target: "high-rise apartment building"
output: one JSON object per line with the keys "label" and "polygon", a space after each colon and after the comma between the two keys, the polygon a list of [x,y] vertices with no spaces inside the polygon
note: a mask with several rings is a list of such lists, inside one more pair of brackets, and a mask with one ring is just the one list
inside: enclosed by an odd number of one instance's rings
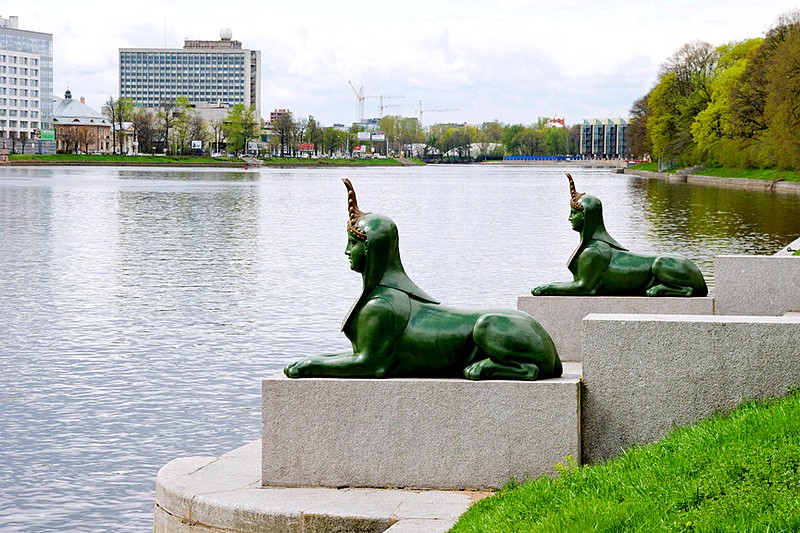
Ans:
{"label": "high-rise apartment building", "polygon": [[261,73],[261,51],[242,49],[242,43],[233,39],[230,30],[222,29],[219,41],[185,40],[183,49],[129,48],[120,49],[120,97],[129,98],[139,105],[156,108],[164,101],[172,101],[184,95],[200,111],[239,104],[254,108],[260,119]]}
{"label": "high-rise apartment building", "polygon": [[56,148],[53,125],[53,43],[52,34],[23,30],[19,29],[18,17],[12,16],[6,19],[0,17],[0,137],[6,142],[8,149],[18,152],[23,150],[29,153],[54,153]]}

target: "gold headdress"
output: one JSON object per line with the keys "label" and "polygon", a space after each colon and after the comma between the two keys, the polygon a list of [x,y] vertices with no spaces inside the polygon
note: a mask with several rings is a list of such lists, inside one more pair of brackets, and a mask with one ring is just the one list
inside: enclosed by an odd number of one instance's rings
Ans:
{"label": "gold headdress", "polygon": [[366,213],[362,212],[358,207],[355,191],[349,179],[343,177],[343,181],[348,191],[348,211],[349,217],[347,229],[353,236],[360,240],[365,241],[367,237],[366,233],[357,226],[358,222]]}
{"label": "gold headdress", "polygon": [[579,211],[584,212],[584,207],[577,201],[586,193],[577,193],[572,177],[570,173],[566,173],[570,186],[570,193],[571,197],[570,202],[571,207]]}

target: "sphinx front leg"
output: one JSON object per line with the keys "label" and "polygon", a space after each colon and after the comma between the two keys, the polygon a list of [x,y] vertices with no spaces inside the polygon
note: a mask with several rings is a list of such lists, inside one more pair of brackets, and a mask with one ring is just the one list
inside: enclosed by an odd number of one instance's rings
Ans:
{"label": "sphinx front leg", "polygon": [[346,353],[326,356],[312,356],[286,366],[284,372],[286,376],[291,378],[312,377],[332,377],[379,378],[387,376],[385,366],[375,364],[372,359],[361,354]]}

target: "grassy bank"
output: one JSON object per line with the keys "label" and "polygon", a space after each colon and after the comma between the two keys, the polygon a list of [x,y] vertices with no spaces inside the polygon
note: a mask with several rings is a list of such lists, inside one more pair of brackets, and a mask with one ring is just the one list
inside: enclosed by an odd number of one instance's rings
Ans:
{"label": "grassy bank", "polygon": [[800,531],[800,393],[795,388],[787,397],[771,401],[746,403],[728,416],[718,416],[688,428],[679,428],[660,442],[631,449],[615,460],[589,467],[580,467],[572,462],[558,467],[560,474],[556,479],[544,478],[521,485],[512,484],[495,495],[475,503],[450,532],[456,533],[475,532],[616,532],[626,531],[781,532]]}
{"label": "grassy bank", "polygon": [[[707,168],[693,172],[695,175],[719,177],[732,178],[739,178],[769,181],[779,181],[800,182],[800,171],[791,171],[771,169],[748,169],[720,167],[716,168]],[[654,172],[658,172],[658,163],[652,162],[650,163],[642,163],[634,165],[628,168]]]}
{"label": "grassy bank", "polygon": [[[241,167],[248,163],[244,159],[227,157],[221,158],[185,156],[159,156],[139,155],[135,156],[113,155],[90,155],[64,154],[48,155],[17,154],[9,156],[10,162],[21,164],[35,164],[56,165],[60,164],[79,165],[129,165],[206,166]],[[317,159],[303,158],[268,158],[258,160],[263,166],[276,166],[280,167],[293,166],[313,167],[318,166],[399,166],[405,164],[401,161],[396,159],[343,159],[321,158]],[[414,158],[403,161],[407,164],[424,164],[421,160]]]}

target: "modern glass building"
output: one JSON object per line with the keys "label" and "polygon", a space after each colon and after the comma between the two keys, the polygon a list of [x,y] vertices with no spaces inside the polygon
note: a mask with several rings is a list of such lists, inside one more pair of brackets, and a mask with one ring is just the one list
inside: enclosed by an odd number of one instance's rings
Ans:
{"label": "modern glass building", "polygon": [[628,157],[628,152],[626,135],[628,124],[626,119],[618,118],[616,119],[596,119],[584,120],[580,132],[580,152],[583,157],[609,159],[624,158]]}
{"label": "modern glass building", "polygon": [[225,29],[220,32],[220,41],[206,41],[186,40],[182,49],[128,48],[120,49],[120,97],[129,98],[139,105],[156,108],[164,101],[172,101],[184,95],[199,110],[242,104],[254,108],[260,119],[261,73],[261,51],[242,49],[242,43],[231,39],[230,30]]}
{"label": "modern glass building", "polygon": [[33,153],[55,153],[55,139],[53,125],[53,43],[52,34],[23,30],[18,28],[18,17],[13,16],[6,19],[0,17],[0,136],[10,151]]}

